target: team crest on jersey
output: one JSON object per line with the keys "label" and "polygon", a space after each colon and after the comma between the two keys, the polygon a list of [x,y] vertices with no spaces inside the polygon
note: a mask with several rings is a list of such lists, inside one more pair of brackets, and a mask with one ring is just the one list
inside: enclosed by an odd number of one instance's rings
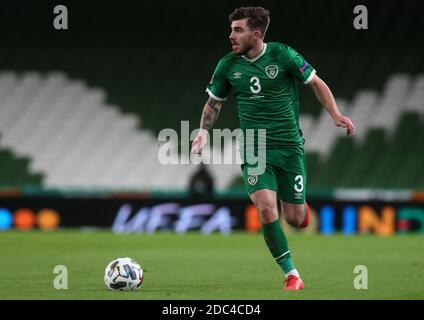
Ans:
{"label": "team crest on jersey", "polygon": [[278,74],[279,70],[277,65],[270,65],[265,68],[265,70],[266,74],[272,79],[276,78],[276,77]]}
{"label": "team crest on jersey", "polygon": [[256,175],[249,175],[247,179],[247,180],[250,185],[254,185],[256,184],[258,180],[258,176]]}

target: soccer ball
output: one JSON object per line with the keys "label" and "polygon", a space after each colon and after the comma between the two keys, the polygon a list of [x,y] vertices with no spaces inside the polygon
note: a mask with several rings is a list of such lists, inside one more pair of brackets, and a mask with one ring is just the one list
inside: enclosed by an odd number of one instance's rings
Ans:
{"label": "soccer ball", "polygon": [[144,278],[144,272],[140,265],[134,260],[128,257],[123,258],[117,258],[110,262],[105,269],[104,280],[107,288],[111,290],[122,291],[126,291],[138,289],[142,285]]}

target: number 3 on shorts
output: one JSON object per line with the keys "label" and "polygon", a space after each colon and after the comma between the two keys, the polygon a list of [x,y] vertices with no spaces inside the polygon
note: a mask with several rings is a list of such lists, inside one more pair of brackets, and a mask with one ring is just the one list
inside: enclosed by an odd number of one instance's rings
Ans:
{"label": "number 3 on shorts", "polygon": [[303,177],[302,175],[298,175],[295,177],[295,181],[294,188],[296,192],[302,192],[304,188],[303,183]]}

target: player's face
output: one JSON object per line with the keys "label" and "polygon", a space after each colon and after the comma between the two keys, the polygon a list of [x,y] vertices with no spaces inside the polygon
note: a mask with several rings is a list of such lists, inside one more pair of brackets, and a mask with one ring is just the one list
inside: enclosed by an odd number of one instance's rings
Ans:
{"label": "player's face", "polygon": [[243,19],[241,20],[236,20],[232,22],[231,27],[232,31],[229,37],[231,42],[232,48],[233,53],[237,55],[243,55],[247,53],[254,46],[255,42],[255,32],[247,26],[247,19]]}

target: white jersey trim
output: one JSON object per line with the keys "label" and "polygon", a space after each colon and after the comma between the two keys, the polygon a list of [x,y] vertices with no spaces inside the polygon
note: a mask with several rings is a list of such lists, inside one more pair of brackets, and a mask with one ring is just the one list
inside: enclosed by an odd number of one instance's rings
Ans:
{"label": "white jersey trim", "polygon": [[308,84],[312,79],[315,74],[316,74],[316,70],[314,69],[309,76],[304,82],[304,84]]}
{"label": "white jersey trim", "polygon": [[207,87],[206,91],[209,95],[209,96],[218,101],[223,101],[227,100],[227,96],[226,98],[222,98],[218,97],[212,93],[212,91],[208,88]]}
{"label": "white jersey trim", "polygon": [[250,62],[254,62],[260,58],[260,57],[264,55],[266,51],[267,45],[268,44],[264,43],[264,47],[262,51],[255,57],[251,59],[248,58],[243,55],[242,56],[244,59]]}

